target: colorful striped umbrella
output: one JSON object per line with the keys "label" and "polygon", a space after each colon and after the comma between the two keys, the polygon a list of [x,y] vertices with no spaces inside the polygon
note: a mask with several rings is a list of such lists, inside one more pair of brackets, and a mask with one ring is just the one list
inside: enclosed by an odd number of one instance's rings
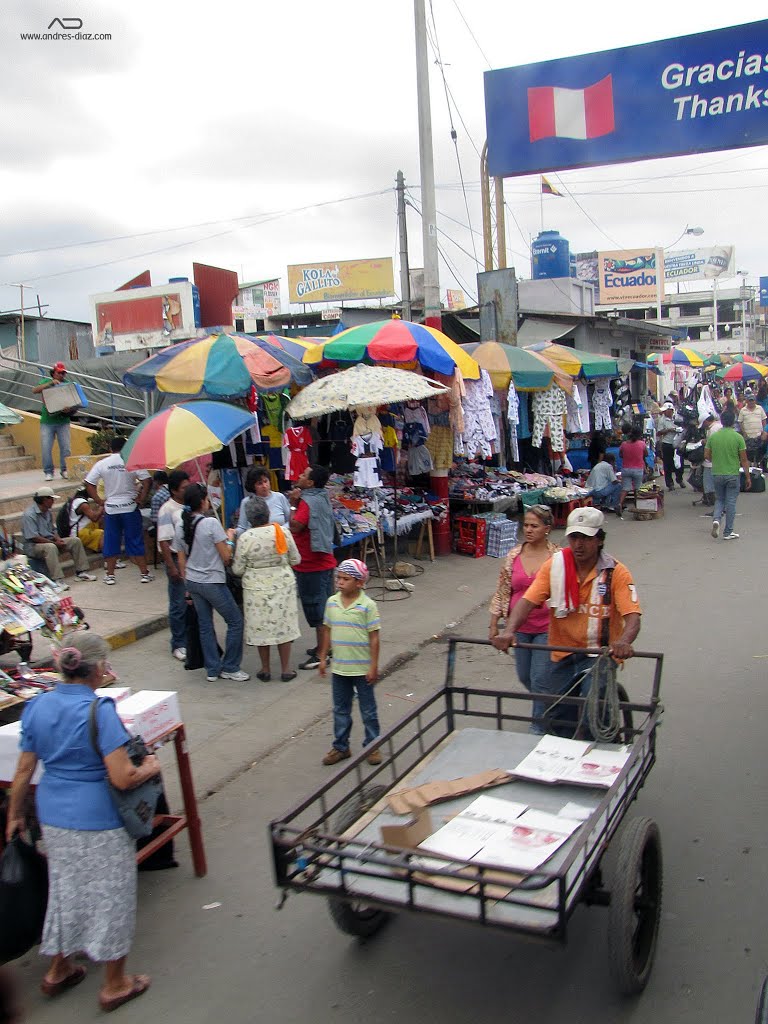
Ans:
{"label": "colorful striped umbrella", "polygon": [[360,363],[385,364],[419,364],[424,371],[452,376],[457,366],[465,379],[478,380],[481,371],[476,361],[443,333],[433,328],[398,319],[391,319],[352,327],[333,337],[324,343],[313,346],[305,355],[304,362],[313,365],[329,366]]}
{"label": "colorful striped umbrella", "polygon": [[672,364],[687,366],[693,368],[702,368],[705,364],[705,359],[702,354],[695,350],[681,346],[673,347],[671,360]]}
{"label": "colorful striped umbrella", "polygon": [[221,398],[248,394],[252,385],[263,391],[280,390],[290,382],[290,371],[271,354],[264,351],[245,336],[215,331],[206,337],[178,343],[157,353],[128,370],[122,378],[125,384],[149,391],[158,390],[169,394]]}
{"label": "colorful striped umbrella", "polygon": [[480,367],[488,371],[495,390],[506,390],[512,380],[517,391],[523,392],[544,390],[551,386],[553,380],[563,390],[570,394],[573,386],[571,378],[553,363],[549,362],[542,354],[519,347],[493,341],[468,343],[461,346],[463,350],[472,355]]}
{"label": "colorful striped umbrella", "polygon": [[755,357],[745,354],[737,353],[735,354],[729,354],[728,357],[730,363],[742,363],[759,364],[760,360]]}
{"label": "colorful striped umbrella", "polygon": [[[257,347],[272,357],[290,372],[290,381],[304,387],[314,379],[314,375],[310,367],[303,363],[301,356],[294,356],[286,350],[274,344],[274,336],[256,336],[239,333],[231,333],[234,339],[241,339]],[[299,348],[301,352],[307,350]]]}
{"label": "colorful striped umbrella", "polygon": [[619,377],[619,368],[615,358],[609,357],[572,348],[543,340],[525,348],[543,354],[549,361],[554,363],[570,376],[575,378],[580,377],[587,379],[592,379],[602,377]]}
{"label": "colorful striped umbrella", "polygon": [[199,401],[173,405],[150,417],[134,429],[121,453],[127,470],[173,468],[184,462],[216,451],[254,425],[254,415],[247,410],[222,402]]}
{"label": "colorful striped umbrella", "polygon": [[281,350],[301,362],[307,350],[320,343],[324,342],[327,338],[319,337],[300,338],[287,337],[271,334],[254,336],[261,340],[266,341],[275,348]]}
{"label": "colorful striped umbrella", "polygon": [[740,362],[718,371],[715,375],[720,379],[731,382],[744,382],[764,379],[768,373],[768,366],[752,363]]}

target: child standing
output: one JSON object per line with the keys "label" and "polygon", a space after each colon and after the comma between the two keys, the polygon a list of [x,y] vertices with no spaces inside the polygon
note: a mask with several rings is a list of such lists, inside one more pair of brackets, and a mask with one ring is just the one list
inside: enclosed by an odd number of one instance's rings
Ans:
{"label": "child standing", "polygon": [[[330,766],[350,757],[349,740],[352,724],[352,703],[356,691],[364,728],[364,747],[374,742],[380,733],[374,688],[377,679],[380,642],[380,617],[376,603],[365,594],[363,588],[369,576],[367,566],[360,559],[346,559],[338,566],[336,577],[337,591],[327,601],[320,645],[318,652],[320,676],[325,676],[328,649],[332,648],[332,681],[334,724],[334,739],[332,747],[321,763]],[[367,756],[368,764],[380,764],[383,757],[377,748]]]}

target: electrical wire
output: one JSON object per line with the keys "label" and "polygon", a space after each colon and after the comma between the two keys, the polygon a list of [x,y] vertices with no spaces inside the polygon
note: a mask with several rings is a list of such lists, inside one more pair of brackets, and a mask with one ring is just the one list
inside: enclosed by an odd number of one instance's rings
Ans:
{"label": "electrical wire", "polygon": [[560,186],[564,190],[566,194],[575,204],[578,208],[600,233],[619,249],[627,248],[618,242],[604,230],[600,226],[588,212],[579,202],[564,183],[559,175],[555,175],[556,180]]}
{"label": "electrical wire", "polygon": [[489,69],[493,68],[490,61],[480,45],[467,20],[458,4],[457,0],[453,0],[453,3],[461,18],[471,37],[489,68]]}

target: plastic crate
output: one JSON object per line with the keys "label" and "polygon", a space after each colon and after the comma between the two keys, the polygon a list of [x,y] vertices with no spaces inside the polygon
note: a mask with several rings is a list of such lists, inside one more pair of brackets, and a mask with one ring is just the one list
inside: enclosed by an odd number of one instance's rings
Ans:
{"label": "plastic crate", "polygon": [[453,521],[453,534],[454,550],[458,553],[469,555],[476,558],[485,556],[486,550],[487,526],[486,520],[473,516],[456,516]]}

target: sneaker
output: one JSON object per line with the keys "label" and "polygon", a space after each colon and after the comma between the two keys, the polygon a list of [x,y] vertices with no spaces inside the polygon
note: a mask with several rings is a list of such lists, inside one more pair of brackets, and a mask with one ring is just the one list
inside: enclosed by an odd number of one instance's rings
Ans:
{"label": "sneaker", "polygon": [[62,579],[57,581],[55,581],[58,588],[60,592],[69,591],[70,588],[68,584],[64,583]]}
{"label": "sneaker", "polygon": [[720,532],[720,521],[717,519],[713,519],[711,530],[711,534],[713,538],[718,539]]}
{"label": "sneaker", "polygon": [[739,539],[740,534],[733,532],[723,535],[723,540],[728,540]]}
{"label": "sneaker", "polygon": [[126,568],[128,564],[125,560],[119,559],[116,562],[116,568],[118,569],[122,569]]}
{"label": "sneaker", "polygon": [[367,757],[367,762],[371,765],[378,765],[382,763],[382,755],[380,750],[376,749],[371,752]]}
{"label": "sneaker", "polygon": [[351,757],[351,753],[349,749],[341,751],[334,747],[322,758],[322,765],[331,766]]}
{"label": "sneaker", "polygon": [[155,579],[154,574],[150,572],[146,572],[141,575],[140,583],[150,583]]}
{"label": "sneaker", "polygon": [[224,671],[220,672],[220,678],[240,682],[244,682],[250,679],[250,674],[242,670],[240,670],[233,672],[228,672]]}
{"label": "sneaker", "polygon": [[76,579],[83,581],[96,581],[97,577],[85,571],[75,572]]}
{"label": "sneaker", "polygon": [[304,662],[300,663],[299,668],[302,670],[313,670],[319,668],[320,664],[320,660],[316,654],[312,654]]}
{"label": "sneaker", "polygon": [[68,479],[68,474],[67,470],[62,470],[60,475],[62,480],[63,479]]}
{"label": "sneaker", "polygon": [[206,678],[208,682],[214,682],[218,680],[219,679],[219,675],[212,675],[208,674]]}
{"label": "sneaker", "polygon": [[180,647],[172,650],[172,656],[177,660],[182,662],[186,660],[187,653],[186,648]]}
{"label": "sneaker", "polygon": [[46,481],[53,481],[54,478],[53,473],[46,473],[44,477],[45,482]]}
{"label": "sneaker", "polygon": [[306,649],[306,654],[309,656],[313,656],[317,654],[317,647],[313,647],[315,648]]}
{"label": "sneaker", "polygon": [[116,584],[116,579],[114,574],[106,573],[103,581],[106,585],[111,586]]}

